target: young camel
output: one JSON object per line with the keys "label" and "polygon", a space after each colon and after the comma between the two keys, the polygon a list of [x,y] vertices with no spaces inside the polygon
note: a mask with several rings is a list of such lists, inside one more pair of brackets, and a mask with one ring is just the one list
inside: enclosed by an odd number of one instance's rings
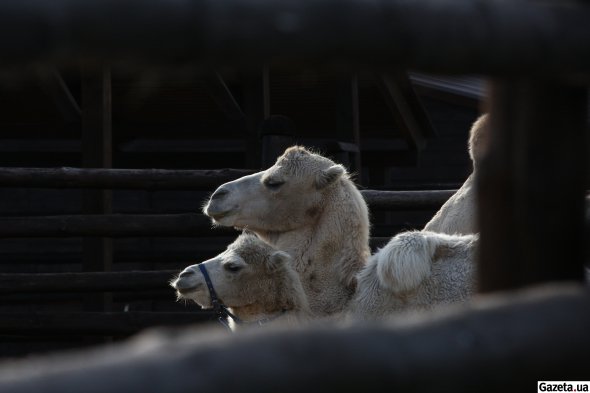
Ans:
{"label": "young camel", "polygon": [[[311,312],[299,276],[292,266],[292,258],[287,254],[277,250],[258,239],[255,235],[244,233],[237,238],[223,253],[203,263],[209,275],[215,291],[221,302],[246,325],[264,321],[275,321],[289,324],[300,323],[310,318]],[[171,284],[176,291],[179,299],[192,299],[204,309],[212,307],[211,297],[204,277],[196,264],[186,268]],[[235,321],[230,318],[230,326],[233,331],[237,328]]]}
{"label": "young camel", "polygon": [[[427,232],[407,232],[395,236],[387,247],[391,247],[393,260],[372,257],[368,265],[362,269],[358,276],[356,293],[349,305],[335,317],[357,320],[376,319],[404,311],[429,309],[441,304],[466,301],[474,291],[474,265],[472,261],[478,239],[476,235],[456,236]],[[275,249],[253,235],[241,235],[225,252],[205,263],[216,291],[221,299],[241,320],[254,321],[279,315],[284,322],[293,324],[308,320],[311,316],[306,301],[306,296],[297,273],[290,267],[288,255]],[[211,302],[203,276],[194,265],[185,269],[172,285],[177,291],[179,298],[193,299],[203,307],[211,307]],[[238,265],[240,270],[234,271]]]}
{"label": "young camel", "polygon": [[295,146],[286,150],[269,169],[222,185],[213,194],[204,209],[204,213],[213,219],[215,224],[240,228],[246,228],[274,247],[293,256],[293,266],[299,274],[312,311],[319,316],[327,315],[342,311],[353,295],[355,288],[355,275],[366,263],[370,254],[369,243],[369,221],[366,203],[343,167],[320,155],[311,152],[302,147]]}
{"label": "young camel", "polygon": [[446,202],[429,222],[425,225],[424,230],[429,231],[452,234],[463,234],[478,233],[479,231],[477,224],[476,213],[475,179],[479,163],[488,143],[489,125],[488,115],[484,114],[475,121],[470,131],[469,146],[469,152],[473,165],[473,172],[464,183],[460,189],[450,198]]}

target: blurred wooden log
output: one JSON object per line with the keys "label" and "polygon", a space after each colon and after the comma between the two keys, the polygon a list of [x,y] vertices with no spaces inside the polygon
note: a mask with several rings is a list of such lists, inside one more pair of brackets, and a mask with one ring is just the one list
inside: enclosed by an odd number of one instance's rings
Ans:
{"label": "blurred wooden log", "polygon": [[161,393],[275,392],[291,393],[337,391],[350,392],[387,390],[394,391],[476,392],[523,391],[540,379],[587,375],[587,359],[590,348],[590,293],[578,287],[557,287],[482,298],[467,309],[420,318],[411,323],[398,320],[398,324],[368,324],[337,327],[330,324],[297,329],[262,329],[232,336],[192,329],[182,332],[176,330],[151,333],[129,342],[96,350],[9,363],[0,367],[0,391],[15,393],[63,393],[76,392],[143,393],[147,390]]}

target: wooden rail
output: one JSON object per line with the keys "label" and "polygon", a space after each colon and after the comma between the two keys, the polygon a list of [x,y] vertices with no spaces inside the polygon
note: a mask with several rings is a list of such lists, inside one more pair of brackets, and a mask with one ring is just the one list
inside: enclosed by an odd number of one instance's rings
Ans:
{"label": "wooden rail", "polygon": [[96,335],[125,335],[132,334],[149,327],[158,326],[184,325],[208,321],[213,317],[213,313],[200,311],[196,307],[194,312],[2,312],[0,320],[0,334],[47,334],[54,335],[75,334]]}
{"label": "wooden rail", "polygon": [[0,294],[17,293],[60,292],[91,292],[114,291],[128,291],[162,289],[172,290],[168,283],[179,270],[164,270],[160,271],[141,271],[107,272],[67,273],[38,273],[34,274],[16,273],[0,273]]}
{"label": "wooden rail", "polygon": [[161,190],[179,189],[184,190],[204,190],[213,191],[217,186],[255,172],[251,170],[237,169],[195,170],[132,169],[110,169],[94,168],[88,169],[63,167],[65,168],[0,168],[0,187],[68,188],[128,189]]}

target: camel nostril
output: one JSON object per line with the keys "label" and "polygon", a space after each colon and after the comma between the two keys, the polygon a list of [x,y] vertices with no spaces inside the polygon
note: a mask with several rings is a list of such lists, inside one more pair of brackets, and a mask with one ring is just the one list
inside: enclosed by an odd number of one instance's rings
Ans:
{"label": "camel nostril", "polygon": [[227,189],[221,188],[217,190],[216,190],[210,198],[212,200],[219,199],[223,197],[229,193],[229,192]]}
{"label": "camel nostril", "polygon": [[193,271],[187,270],[188,271],[183,271],[179,276],[179,278],[183,278],[193,275],[194,273]]}

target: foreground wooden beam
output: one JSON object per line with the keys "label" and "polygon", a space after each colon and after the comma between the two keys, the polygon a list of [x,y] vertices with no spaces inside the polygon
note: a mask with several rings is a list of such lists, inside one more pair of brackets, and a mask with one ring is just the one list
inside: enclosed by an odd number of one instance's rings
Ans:
{"label": "foreground wooden beam", "polygon": [[479,280],[480,290],[484,292],[496,290],[516,288],[545,281],[568,280],[583,281],[588,239],[585,230],[585,196],[587,184],[588,164],[587,86],[570,86],[551,79],[496,79],[492,85],[489,148],[478,169],[478,190],[481,237]]}
{"label": "foreground wooden beam", "polygon": [[81,57],[132,62],[136,64],[155,63],[175,64],[196,61],[203,63],[258,64],[272,58],[283,60],[289,64],[305,61],[369,64],[395,64],[401,67],[444,72],[493,73],[590,71],[590,54],[586,46],[590,39],[590,7],[583,3],[555,2],[510,2],[483,0],[421,0],[409,1],[316,0],[258,1],[243,0],[184,2],[129,0],[89,0],[82,3],[75,0],[56,0],[51,2],[10,0],[0,2],[0,25],[6,34],[0,35],[0,50],[6,65],[48,61],[65,63]]}
{"label": "foreground wooden beam", "polygon": [[530,390],[540,378],[575,378],[587,375],[587,357],[590,350],[590,295],[586,289],[562,287],[484,298],[465,310],[416,318],[410,323],[407,317],[397,323],[352,325],[347,327],[320,324],[300,329],[261,329],[234,336],[205,330],[167,330],[144,335],[130,342],[90,351],[44,357],[0,366],[0,391],[15,393],[58,393],[83,391],[87,393],[143,393],[147,390],[165,393],[215,393],[227,391],[289,393],[339,391],[347,392],[378,391],[387,386],[388,391],[489,392]]}

